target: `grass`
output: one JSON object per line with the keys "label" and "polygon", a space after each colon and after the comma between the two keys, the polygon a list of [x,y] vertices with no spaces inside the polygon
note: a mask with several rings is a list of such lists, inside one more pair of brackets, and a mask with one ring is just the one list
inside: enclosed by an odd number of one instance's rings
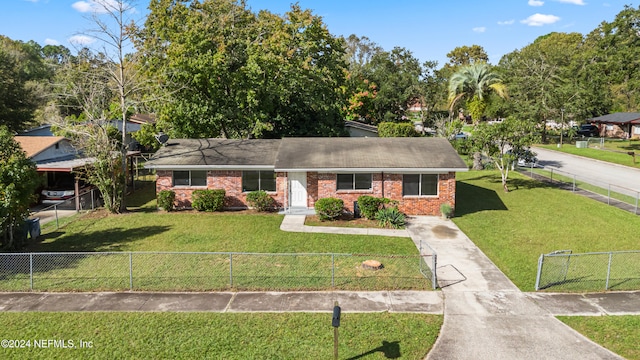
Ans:
{"label": "grass", "polygon": [[592,317],[571,317],[563,316],[558,318],[566,324],[595,342],[616,353],[627,359],[640,359],[640,347],[637,346],[640,342],[640,332],[634,330],[640,328],[640,316],[614,316]]}
{"label": "grass", "polygon": [[[590,143],[588,148],[577,148],[572,144],[565,144],[559,149],[556,144],[548,145],[535,145],[542,148],[543,148],[586,157],[618,164],[638,168],[640,168],[640,141],[635,140],[633,141],[628,140],[624,141],[619,140],[617,141],[605,141],[605,145],[604,148],[596,148],[600,143]],[[636,153],[636,162],[634,165],[633,157],[627,154],[630,150]]]}
{"label": "grass", "polygon": [[538,256],[557,250],[571,249],[574,253],[608,251],[638,250],[637,235],[640,231],[640,223],[637,216],[610,206],[535,181],[516,173],[511,173],[509,183],[511,191],[507,194],[502,190],[499,173],[490,171],[458,173],[456,216],[453,220],[496,265],[523,291],[534,291]]}
{"label": "grass", "polygon": [[[115,216],[102,211],[78,215],[75,220],[58,229],[45,227],[40,242],[30,246],[29,251],[54,254],[33,256],[33,262],[26,256],[6,260],[6,278],[0,284],[3,290],[20,291],[29,290],[33,281],[33,289],[53,291],[137,290],[184,290],[201,291],[226,289],[241,290],[300,290],[323,289],[368,290],[395,289],[431,289],[431,285],[419,271],[419,252],[410,238],[312,233],[294,233],[280,231],[283,215],[240,212],[203,213],[191,211],[156,212],[153,197],[153,186],[128,197],[129,213]],[[383,261],[384,269],[377,271],[365,270],[360,266],[363,261],[372,258]],[[151,254],[135,253],[129,256],[128,252],[189,252],[189,254]],[[239,253],[315,254],[278,256]],[[93,254],[96,252],[116,252],[113,254]],[[58,252],[73,252],[63,256]],[[328,253],[353,255],[327,255]],[[33,278],[29,273],[33,267]]]}
{"label": "grass", "polygon": [[[333,357],[333,329],[331,325],[331,314],[271,313],[100,313],[0,313],[0,338],[17,340],[50,339],[72,340],[79,348],[80,340],[91,343],[93,348],[75,349],[44,348],[0,349],[0,358],[60,359],[91,358],[102,359],[125,358],[152,359],[191,359],[202,358],[225,359],[300,359],[309,358],[328,359]],[[423,359],[434,343],[442,323],[442,316],[418,314],[361,314],[343,313],[339,330],[339,358],[363,357],[367,359],[399,358],[404,359]]]}

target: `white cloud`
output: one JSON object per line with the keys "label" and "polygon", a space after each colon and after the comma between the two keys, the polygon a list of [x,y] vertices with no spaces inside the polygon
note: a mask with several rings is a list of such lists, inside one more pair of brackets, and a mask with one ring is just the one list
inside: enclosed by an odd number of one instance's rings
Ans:
{"label": "white cloud", "polygon": [[536,0],[529,0],[528,3],[529,6],[537,7],[542,6],[544,5],[544,1]]}
{"label": "white cloud", "polygon": [[500,25],[511,25],[515,23],[515,20],[508,20],[506,21],[498,21],[497,24]]}
{"label": "white cloud", "polygon": [[472,29],[474,32],[479,33],[484,33],[486,31],[486,27],[476,27]]}
{"label": "white cloud", "polygon": [[579,5],[585,5],[587,4],[583,1],[585,0],[555,0],[562,3],[565,3]]}
{"label": "white cloud", "polygon": [[76,45],[82,45],[80,46],[88,45],[96,41],[95,40],[95,39],[91,37],[84,35],[74,35],[68,39],[69,43]]}
{"label": "white cloud", "polygon": [[553,15],[548,15],[537,13],[530,16],[526,19],[522,20],[520,22],[529,26],[540,26],[552,24],[560,20],[561,18],[557,16]]}
{"label": "white cloud", "polygon": [[[86,1],[82,0],[76,2],[72,4],[72,8],[80,12],[85,13],[89,12],[96,13],[106,13],[119,8],[117,0],[88,0]],[[124,1],[122,6],[130,11],[136,11],[131,5]]]}
{"label": "white cloud", "polygon": [[48,38],[46,38],[44,42],[46,46],[47,45],[58,45],[60,44],[57,40]]}

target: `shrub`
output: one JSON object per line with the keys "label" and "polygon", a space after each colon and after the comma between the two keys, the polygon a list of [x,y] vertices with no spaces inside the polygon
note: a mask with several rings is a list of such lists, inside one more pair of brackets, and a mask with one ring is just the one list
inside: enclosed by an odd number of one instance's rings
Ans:
{"label": "shrub", "polygon": [[440,209],[442,216],[447,219],[452,217],[454,208],[448,203],[443,203],[442,205],[441,203]]}
{"label": "shrub", "polygon": [[360,212],[365,218],[371,220],[375,219],[376,213],[382,208],[384,204],[388,204],[391,200],[387,198],[379,198],[367,195],[359,196],[357,201]]}
{"label": "shrub", "polygon": [[344,206],[343,200],[331,197],[327,198],[322,198],[315,202],[315,209],[316,213],[322,221],[327,220],[334,220],[342,215]]}
{"label": "shrub", "polygon": [[173,211],[175,207],[174,202],[175,204],[175,192],[170,190],[162,190],[158,193],[157,198],[157,203],[158,207],[163,209],[168,212]]}
{"label": "shrub", "polygon": [[381,122],[378,126],[378,137],[419,137],[422,135],[416,131],[414,125],[411,123],[401,123],[385,122]]}
{"label": "shrub", "polygon": [[208,211],[206,212],[221,211],[224,205],[225,190],[221,189],[213,189],[211,190],[197,190],[193,191],[192,198],[192,207],[199,211]]}
{"label": "shrub", "polygon": [[270,196],[263,189],[258,191],[254,191],[247,193],[246,200],[249,206],[259,211],[270,211],[274,209],[275,205],[275,200]]}
{"label": "shrub", "polygon": [[392,207],[388,208],[384,208],[378,211],[375,219],[379,221],[379,226],[388,228],[390,227],[396,229],[403,228],[406,223],[406,219],[404,214],[399,211],[397,207]]}

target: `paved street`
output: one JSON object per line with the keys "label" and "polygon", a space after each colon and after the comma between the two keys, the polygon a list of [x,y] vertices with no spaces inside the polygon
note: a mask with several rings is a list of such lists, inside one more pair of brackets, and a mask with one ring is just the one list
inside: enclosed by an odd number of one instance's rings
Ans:
{"label": "paved street", "polygon": [[[540,165],[555,168],[567,173],[574,174],[583,180],[605,188],[610,184],[615,185],[640,192],[640,169],[636,169],[600,161],[535,147],[532,149],[537,155]],[[573,145],[563,145],[566,146],[575,146]]]}

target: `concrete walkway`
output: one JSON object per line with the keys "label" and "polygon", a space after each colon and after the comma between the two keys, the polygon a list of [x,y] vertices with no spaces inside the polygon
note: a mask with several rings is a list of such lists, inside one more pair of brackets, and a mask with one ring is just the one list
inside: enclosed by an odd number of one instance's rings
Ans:
{"label": "concrete walkway", "polygon": [[538,304],[545,303],[544,296],[523,293],[451,222],[432,217],[412,217],[408,229],[414,241],[424,240],[438,253],[438,280],[445,298],[443,327],[435,345],[428,355],[427,359],[620,359],[622,358],[594,343],[555,318],[551,312]]}

